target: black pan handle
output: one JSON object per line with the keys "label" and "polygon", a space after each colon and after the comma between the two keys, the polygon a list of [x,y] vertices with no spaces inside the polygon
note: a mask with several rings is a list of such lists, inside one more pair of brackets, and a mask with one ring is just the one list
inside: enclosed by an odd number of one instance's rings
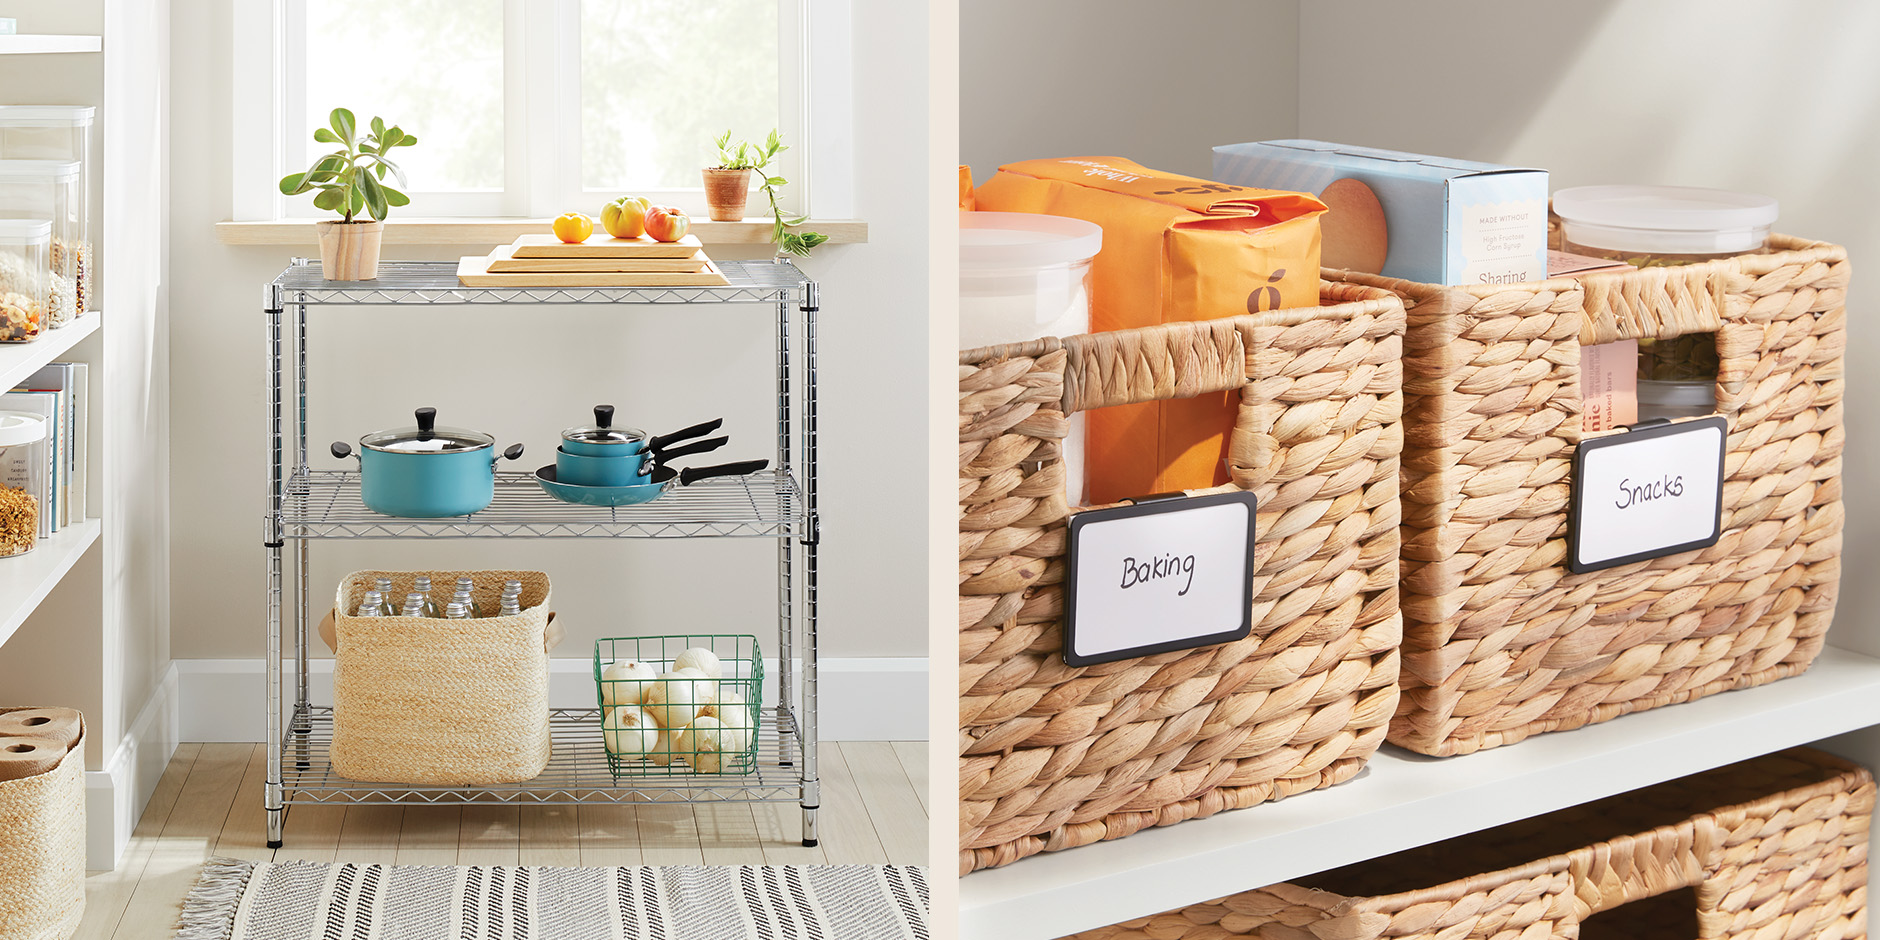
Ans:
{"label": "black pan handle", "polygon": [[418,430],[417,439],[421,441],[428,441],[434,439],[435,435],[436,411],[435,407],[420,407],[414,412]]}
{"label": "black pan handle", "polygon": [[598,428],[607,428],[611,427],[615,411],[615,406],[608,404],[595,405],[593,411]]}
{"label": "black pan handle", "polygon": [[516,443],[503,451],[502,455],[505,459],[514,460],[519,459],[522,455],[525,447],[520,443]]}
{"label": "black pan handle", "polygon": [[331,446],[330,451],[335,458],[343,459],[352,456],[352,449],[350,445],[344,442],[334,442]]}
{"label": "black pan handle", "polygon": [[660,451],[653,455],[658,462],[666,462],[676,458],[706,453],[716,450],[728,443],[728,437],[723,436],[684,444]]}
{"label": "black pan handle", "polygon": [[649,443],[649,449],[655,452],[660,452],[677,442],[699,437],[719,429],[723,423],[723,419],[719,418],[655,437]]}
{"label": "black pan handle", "polygon": [[767,468],[769,461],[765,460],[754,460],[697,468],[687,468],[680,471],[679,476],[680,485],[689,485],[700,480],[714,477],[742,475],[759,471]]}

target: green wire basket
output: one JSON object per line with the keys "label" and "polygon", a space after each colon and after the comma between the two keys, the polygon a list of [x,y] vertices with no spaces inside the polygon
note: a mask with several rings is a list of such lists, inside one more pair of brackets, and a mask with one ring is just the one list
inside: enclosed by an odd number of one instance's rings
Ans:
{"label": "green wire basket", "polygon": [[[745,635],[678,635],[597,639],[593,669],[602,719],[601,735],[611,773],[616,777],[691,775],[747,775],[756,770],[764,663],[756,637]],[[707,649],[719,660],[720,678],[659,681],[656,676],[679,669],[674,662],[691,649]],[[649,678],[605,678],[604,673],[611,664],[640,663],[651,671]],[[692,726],[699,716],[716,719],[717,727]],[[638,715],[620,713],[622,708],[638,708]]]}

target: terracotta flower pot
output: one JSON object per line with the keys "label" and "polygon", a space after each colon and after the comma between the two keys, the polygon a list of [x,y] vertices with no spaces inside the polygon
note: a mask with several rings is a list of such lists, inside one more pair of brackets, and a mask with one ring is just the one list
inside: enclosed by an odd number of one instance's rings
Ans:
{"label": "terracotta flower pot", "polygon": [[375,280],[380,252],[384,223],[380,221],[363,220],[354,222],[322,221],[316,223],[320,245],[323,274],[327,280],[346,281]]}
{"label": "terracotta flower pot", "polygon": [[750,169],[707,168],[702,171],[706,198],[710,211],[710,218],[714,221],[739,221],[743,219],[749,188]]}

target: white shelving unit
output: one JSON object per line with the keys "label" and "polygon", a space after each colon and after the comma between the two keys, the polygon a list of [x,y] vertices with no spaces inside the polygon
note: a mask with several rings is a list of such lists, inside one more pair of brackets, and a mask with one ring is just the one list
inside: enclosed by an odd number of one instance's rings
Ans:
{"label": "white shelving unit", "polygon": [[0,35],[0,54],[96,53],[102,51],[102,38],[96,35],[33,34],[17,34],[13,35]]}
{"label": "white shelving unit", "polygon": [[1430,758],[1386,745],[1358,777],[1338,786],[1111,841],[1028,858],[1003,868],[976,872],[960,880],[961,936],[976,940],[1046,940],[1278,882],[1578,804],[1781,749],[1880,724],[1880,660],[1829,646],[1807,673],[1790,679],[1636,714],[1569,732],[1540,735],[1511,746],[1448,759]]}
{"label": "white shelving unit", "polygon": [[4,644],[99,537],[103,528],[101,520],[94,517],[76,525],[67,525],[49,539],[41,540],[31,553],[6,559],[0,566],[0,647]]}
{"label": "white shelving unit", "polygon": [[78,343],[96,332],[101,322],[101,311],[94,310],[83,314],[62,328],[43,333],[39,339],[31,343],[0,345],[0,390],[11,389],[47,363],[58,360]]}

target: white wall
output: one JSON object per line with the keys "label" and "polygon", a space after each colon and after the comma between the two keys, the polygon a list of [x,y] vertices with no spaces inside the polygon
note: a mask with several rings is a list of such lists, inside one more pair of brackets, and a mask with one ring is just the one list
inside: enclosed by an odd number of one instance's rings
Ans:
{"label": "white wall", "polygon": [[[829,657],[924,657],[923,425],[913,404],[924,392],[926,206],[908,161],[927,133],[925,65],[925,20],[917,4],[857,3],[855,17],[857,214],[871,224],[868,244],[824,247],[804,266],[823,283],[821,330],[823,501],[822,656]],[[733,440],[725,459],[775,455],[771,314],[759,307],[331,309],[318,311],[313,331],[311,435],[315,467],[340,467],[325,451],[326,443],[409,422],[412,407],[434,404],[443,422],[474,427],[528,447],[518,470],[550,463],[560,428],[580,423],[595,402],[613,401],[623,421],[658,432],[721,415]],[[259,658],[263,650],[264,370],[261,289],[299,249],[224,246],[212,226],[230,214],[229,35],[230,0],[178,0],[171,31],[175,86],[171,149],[176,199],[170,232],[175,277],[173,369],[174,656],[179,659]],[[548,570],[569,637],[558,655],[587,656],[596,636],[699,630],[755,633],[770,651],[775,623],[775,544],[772,540],[326,543],[313,546],[313,599],[324,606],[343,572],[369,566],[522,566]],[[483,250],[393,248],[388,258],[450,258]]]}
{"label": "white wall", "polygon": [[960,162],[971,165],[976,182],[985,182],[1001,164],[1027,159],[1096,155],[1124,157],[1158,170],[1207,177],[1214,143],[1287,137],[1298,119],[1298,58],[1295,42],[1300,6],[1293,0],[1194,0],[1160,5],[1120,0],[962,0],[960,7]]}

